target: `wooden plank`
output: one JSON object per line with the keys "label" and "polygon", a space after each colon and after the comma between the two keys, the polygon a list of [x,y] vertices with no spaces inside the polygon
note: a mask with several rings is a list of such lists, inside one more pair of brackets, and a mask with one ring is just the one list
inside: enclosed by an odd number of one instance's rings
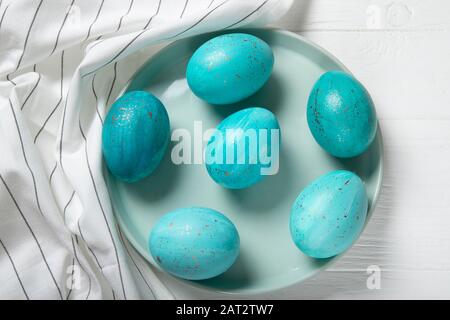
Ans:
{"label": "wooden plank", "polygon": [[319,32],[310,31],[300,33],[329,51],[342,61],[365,85],[371,93],[376,104],[379,119],[445,119],[450,120],[450,65],[448,61],[450,54],[450,31],[434,32],[410,33],[381,32],[377,33],[351,32]]}
{"label": "wooden plank", "polygon": [[295,0],[290,12],[276,25],[295,31],[323,31],[327,30],[338,31],[381,31],[385,30],[400,31],[421,31],[448,30],[450,26],[450,21],[449,17],[450,11],[447,0],[338,0]]}

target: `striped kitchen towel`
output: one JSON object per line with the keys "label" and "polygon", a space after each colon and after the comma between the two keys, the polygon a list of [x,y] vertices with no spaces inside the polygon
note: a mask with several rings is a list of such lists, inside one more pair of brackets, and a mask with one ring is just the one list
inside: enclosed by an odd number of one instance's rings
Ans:
{"label": "striped kitchen towel", "polygon": [[131,75],[148,56],[156,45],[205,32],[251,25],[262,26],[278,18],[288,10],[292,0],[15,0],[0,0],[0,247],[0,299],[168,299],[176,297],[176,292],[170,293],[154,272],[126,242],[116,224],[101,167],[101,133],[105,112]]}

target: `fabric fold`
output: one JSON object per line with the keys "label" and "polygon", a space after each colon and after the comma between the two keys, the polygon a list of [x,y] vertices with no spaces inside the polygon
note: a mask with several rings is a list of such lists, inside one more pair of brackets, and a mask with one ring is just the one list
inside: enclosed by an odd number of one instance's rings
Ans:
{"label": "fabric fold", "polygon": [[2,0],[0,5],[0,146],[3,154],[0,158],[0,298],[27,299],[167,299],[175,297],[157,277],[149,264],[139,256],[121,233],[115,220],[105,180],[101,151],[101,132],[105,113],[129,78],[157,47],[172,41],[202,33],[231,28],[263,26],[279,18],[288,10],[293,0],[257,0],[251,1],[229,0],[127,0],[123,1],[105,0]]}

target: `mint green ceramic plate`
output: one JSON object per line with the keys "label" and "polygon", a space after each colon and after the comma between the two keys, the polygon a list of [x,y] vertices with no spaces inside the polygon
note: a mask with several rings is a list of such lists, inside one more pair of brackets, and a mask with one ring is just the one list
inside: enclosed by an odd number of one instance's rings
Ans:
{"label": "mint green ceramic plate", "polygon": [[230,293],[261,293],[285,287],[301,281],[313,275],[337,258],[319,261],[308,258],[297,249],[291,240],[288,225],[291,205],[303,188],[317,177],[331,170],[347,169],[358,173],[365,183],[370,201],[370,212],[374,207],[381,186],[382,170],[382,143],[380,131],[371,148],[362,156],[349,160],[338,160],[328,155],[317,145],[309,131],[305,115],[306,104],[310,90],[321,74],[329,70],[346,70],[344,66],[331,55],[298,35],[286,31],[268,30],[246,30],[269,43],[275,54],[275,64],[272,77],[262,90],[237,106],[211,106],[196,98],[189,89],[185,77],[186,64],[195,49],[201,44],[218,34],[209,34],[178,41],[168,46],[150,59],[133,77],[124,91],[137,90],[147,90],[159,97],[167,108],[171,121],[172,129],[185,128],[193,133],[194,121],[202,121],[203,129],[213,128],[226,116],[241,107],[262,106],[269,108],[277,115],[282,130],[283,142],[279,174],[268,177],[261,183],[247,190],[233,191],[224,189],[212,181],[203,165],[174,165],[170,159],[170,152],[155,173],[143,181],[135,184],[124,184],[109,176],[108,183],[119,225],[131,243],[143,257],[156,266],[147,249],[147,241],[152,226],[161,215],[180,207],[199,206],[213,208],[225,214],[237,225],[241,238],[241,253],[235,265],[223,275],[210,280],[190,283],[211,290]]}

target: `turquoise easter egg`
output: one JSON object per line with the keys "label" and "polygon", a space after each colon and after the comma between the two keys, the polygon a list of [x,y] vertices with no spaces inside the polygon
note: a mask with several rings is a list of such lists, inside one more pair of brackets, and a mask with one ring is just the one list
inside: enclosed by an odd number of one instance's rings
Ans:
{"label": "turquoise easter egg", "polygon": [[154,96],[148,92],[140,91],[132,91],[119,98],[111,107],[105,119],[102,134],[102,150],[105,161],[111,173],[118,178],[126,182],[135,182],[147,176],[153,172],[162,160],[168,146],[170,138],[170,125],[168,115],[166,110],[162,103]]}
{"label": "turquoise easter egg", "polygon": [[305,188],[294,202],[291,212],[290,221],[290,230],[292,239],[298,248],[305,254],[314,258],[330,258],[343,252],[354,243],[362,231],[365,221],[368,208],[368,200],[364,184],[356,174],[348,171],[339,170],[323,175]]}
{"label": "turquoise easter egg", "polygon": [[321,76],[314,86],[309,97],[307,109],[307,120],[311,132],[318,144],[326,151],[335,157],[344,158],[356,157],[366,151],[374,139],[377,131],[377,123],[376,114],[373,102],[368,92],[360,82],[350,75],[341,71],[330,71]]}
{"label": "turquoise easter egg", "polygon": [[231,33],[216,37],[208,41],[198,48],[188,62],[186,76],[188,84],[195,95],[204,100],[212,104],[231,104],[242,100],[257,92],[268,80],[271,74],[274,62],[273,52],[267,43],[253,35],[241,33]]}
{"label": "turquoise easter egg", "polygon": [[281,142],[281,136],[279,124],[274,114],[268,110],[263,108],[256,107],[241,110],[225,118],[218,126],[208,142],[205,153],[206,167],[211,178],[217,183],[226,188],[233,189],[242,189],[247,188],[259,182],[267,175],[273,175],[278,172],[280,144]]}
{"label": "turquoise easter egg", "polygon": [[238,232],[233,223],[221,213],[211,209],[194,207],[179,209],[166,214],[159,219],[152,229],[149,240],[149,249],[153,258],[163,270],[177,277],[190,280],[203,280],[218,276],[226,271],[233,265],[239,254],[240,240]]}

